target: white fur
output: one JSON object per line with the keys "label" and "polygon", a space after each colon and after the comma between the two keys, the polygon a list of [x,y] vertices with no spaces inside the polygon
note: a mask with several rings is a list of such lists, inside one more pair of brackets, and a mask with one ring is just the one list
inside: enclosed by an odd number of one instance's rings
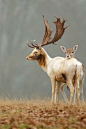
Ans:
{"label": "white fur", "polygon": [[[79,68],[80,68],[80,64],[75,58],[69,59],[61,57],[59,57],[51,58],[46,52],[43,48],[40,48],[40,50],[35,48],[31,54],[26,58],[29,60],[31,60],[28,58],[32,55],[34,55],[35,50],[37,53],[37,50],[39,54],[44,54],[45,58],[46,65],[40,65],[45,72],[47,73],[51,80],[52,86],[52,103],[54,103],[54,98],[56,86],[56,82],[57,84],[57,101],[59,101],[59,89],[61,84],[65,82],[65,80],[62,75],[63,74],[65,75],[67,79],[66,82],[70,90],[70,100],[69,104],[73,103],[72,102],[72,100],[74,93],[74,87],[72,83],[73,77],[76,76],[77,76],[77,79],[75,80],[77,84],[76,86],[78,90],[79,85],[78,87],[78,79],[79,81],[78,76],[79,76],[77,71],[79,71],[78,67]],[[79,102],[79,94],[77,89],[77,102]]]}
{"label": "white fur", "polygon": [[[77,63],[80,69],[80,75],[79,80],[80,84],[80,88],[82,100],[84,102],[83,89],[84,76],[85,74],[83,70],[83,66],[81,62],[77,61]],[[79,45],[76,45],[72,48],[74,49],[70,48],[72,49],[68,49],[69,52],[68,55],[69,53],[68,57],[69,55],[68,59],[74,57],[75,51],[77,50],[78,46]],[[67,102],[67,98],[66,100],[67,97],[64,95],[63,86],[64,88],[64,84],[62,84],[61,87],[62,87],[61,90],[65,101]],[[67,53],[65,52],[67,52],[67,49],[65,47],[61,46],[60,46],[63,52]],[[76,96],[76,86],[75,88],[74,101],[75,104]],[[74,50],[74,54],[73,52],[71,57],[70,55],[71,55],[71,50],[72,50]],[[76,61],[76,60],[77,59],[73,60]],[[64,51],[64,50],[65,50],[66,51]],[[66,57],[67,59],[67,56]],[[78,86],[78,88],[79,88],[79,87]],[[55,97],[55,99],[56,99],[56,98]],[[69,50],[70,50],[70,51],[69,51]]]}

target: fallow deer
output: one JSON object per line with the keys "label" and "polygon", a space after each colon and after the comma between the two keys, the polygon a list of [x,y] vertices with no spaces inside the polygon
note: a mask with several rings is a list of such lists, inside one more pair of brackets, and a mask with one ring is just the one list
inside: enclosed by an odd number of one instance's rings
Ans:
{"label": "fallow deer", "polygon": [[75,79],[75,80],[77,91],[77,103],[79,103],[79,74],[80,74],[78,69],[80,69],[80,64],[77,60],[73,58],[69,60],[65,59],[67,58],[59,57],[51,58],[47,53],[42,47],[44,46],[52,43],[53,44],[60,39],[61,39],[62,36],[65,30],[68,26],[67,25],[64,29],[64,23],[67,21],[63,19],[63,21],[61,24],[60,18],[59,18],[55,16],[57,20],[58,21],[54,21],[54,22],[56,26],[56,32],[53,39],[51,40],[50,41],[52,32],[50,26],[47,19],[47,21],[45,21],[44,15],[43,18],[45,26],[45,34],[43,38],[43,40],[41,44],[37,44],[36,42],[31,42],[31,45],[28,44],[28,40],[27,43],[27,45],[32,48],[34,48],[34,49],[30,55],[25,58],[28,60],[36,60],[38,61],[38,65],[47,73],[51,80],[52,86],[52,103],[54,103],[54,99],[56,83],[57,81],[57,102],[59,102],[59,91],[60,83],[63,82],[67,84],[70,90],[70,99],[69,104],[73,103],[72,102],[73,97],[74,93],[74,87],[72,81],[74,77]]}
{"label": "fallow deer", "polygon": [[[71,58],[75,58],[75,53],[78,47],[78,45],[76,45],[72,48],[66,49],[64,46],[60,46],[62,50],[66,55],[66,58],[71,59]],[[80,78],[79,79],[80,85],[81,97],[83,103],[84,101],[83,90],[83,86],[85,75],[85,68],[82,62],[78,61],[80,62],[82,67],[80,73]],[[76,86],[75,88],[74,101],[75,104],[76,94]],[[62,84],[61,89],[62,90],[63,90],[64,84]],[[66,99],[66,98],[64,94],[64,90],[63,93],[63,94],[65,101]]]}

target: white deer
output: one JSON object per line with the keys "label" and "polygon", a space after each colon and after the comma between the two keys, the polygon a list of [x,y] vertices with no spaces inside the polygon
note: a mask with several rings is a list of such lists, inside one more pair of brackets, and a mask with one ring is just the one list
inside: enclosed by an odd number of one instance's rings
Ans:
{"label": "white deer", "polygon": [[72,58],[69,60],[65,58],[61,57],[59,57],[51,58],[47,53],[42,47],[43,46],[47,45],[52,43],[55,44],[54,42],[58,41],[62,36],[65,30],[68,26],[64,28],[65,19],[64,21],[64,18],[62,23],[60,22],[60,18],[58,18],[55,16],[57,19],[57,21],[54,21],[54,22],[56,26],[56,32],[54,37],[50,42],[51,37],[51,33],[52,33],[50,26],[48,22],[48,19],[46,22],[43,15],[43,18],[45,26],[45,33],[42,43],[40,44],[39,45],[34,42],[34,44],[31,42],[32,45],[29,45],[27,40],[27,42],[28,46],[32,48],[34,48],[34,49],[30,55],[25,58],[28,60],[36,60],[38,61],[38,65],[47,73],[51,80],[52,86],[52,103],[54,103],[54,97],[55,93],[56,83],[57,81],[57,102],[59,102],[59,91],[60,85],[62,82],[67,84],[70,90],[70,99],[69,104],[73,103],[72,102],[73,97],[74,93],[73,79],[75,81],[77,92],[77,105],[79,102],[79,78],[80,74],[79,70],[81,66],[81,65],[76,59]]}
{"label": "white deer", "polygon": [[[79,62],[80,62],[82,67],[81,68],[79,81],[80,83],[80,92],[81,90],[80,94],[81,92],[81,98],[83,103],[84,101],[83,90],[83,86],[85,75],[85,68],[82,62],[78,61]],[[62,50],[66,55],[67,60],[68,59],[75,58],[75,53],[78,47],[78,45],[76,45],[72,48],[67,49],[63,46],[60,46]],[[61,91],[63,92],[63,96],[66,102],[67,102],[67,98],[63,89],[63,88],[65,84],[62,84],[61,87]],[[76,94],[76,86],[75,88],[74,101],[75,104]]]}

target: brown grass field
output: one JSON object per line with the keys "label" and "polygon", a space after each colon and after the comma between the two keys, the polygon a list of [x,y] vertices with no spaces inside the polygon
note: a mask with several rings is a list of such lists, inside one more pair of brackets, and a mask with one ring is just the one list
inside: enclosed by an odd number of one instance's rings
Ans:
{"label": "brown grass field", "polygon": [[43,99],[45,100],[39,99],[36,100],[32,99],[30,100],[26,99],[19,99],[21,100],[14,99],[10,99],[6,98],[4,99],[0,99],[0,129],[86,129],[86,103],[82,104],[81,105],[81,102],[79,106],[75,105],[69,106],[63,102],[61,101],[57,106],[56,104],[52,105],[50,99]]}

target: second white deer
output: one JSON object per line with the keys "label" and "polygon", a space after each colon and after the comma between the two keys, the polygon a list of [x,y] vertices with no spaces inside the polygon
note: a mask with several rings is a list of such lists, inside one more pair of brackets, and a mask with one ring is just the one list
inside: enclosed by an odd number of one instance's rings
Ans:
{"label": "second white deer", "polygon": [[[78,61],[80,64],[81,62],[81,67],[82,65],[80,72],[80,76],[79,81],[80,85],[80,89],[81,93],[80,91],[81,95],[82,102],[84,102],[83,88],[83,86],[85,75],[85,68],[82,62]],[[67,60],[68,59],[75,58],[75,53],[78,47],[78,45],[76,45],[72,48],[67,49],[63,46],[60,46],[62,50],[66,55]],[[63,88],[65,84],[62,84],[61,86],[61,90],[64,98],[67,103],[67,98],[65,93],[63,89]],[[75,88],[74,101],[75,104],[76,94],[76,86]]]}

